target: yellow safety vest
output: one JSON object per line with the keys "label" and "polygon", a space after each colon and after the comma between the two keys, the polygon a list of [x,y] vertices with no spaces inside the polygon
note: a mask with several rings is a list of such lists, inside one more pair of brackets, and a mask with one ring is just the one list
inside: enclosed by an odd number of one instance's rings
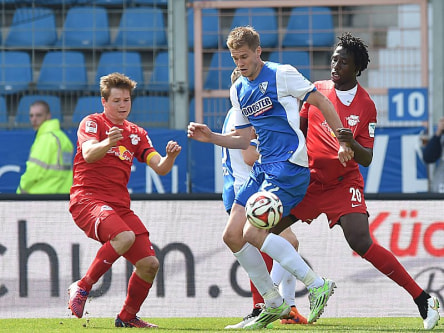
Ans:
{"label": "yellow safety vest", "polygon": [[73,148],[72,142],[60,128],[60,123],[58,119],[51,119],[44,122],[37,131],[35,140],[31,148],[29,157],[26,163],[26,171],[21,177],[19,186],[17,189],[17,194],[54,194],[69,193],[73,180],[72,164]]}

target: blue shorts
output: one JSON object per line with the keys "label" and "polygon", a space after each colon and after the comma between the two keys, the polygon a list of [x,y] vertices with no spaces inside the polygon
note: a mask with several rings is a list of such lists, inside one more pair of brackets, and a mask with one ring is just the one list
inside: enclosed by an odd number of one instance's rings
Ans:
{"label": "blue shorts", "polygon": [[289,215],[291,209],[295,206],[303,199],[310,181],[310,172],[308,168],[297,165],[287,161],[263,164],[255,163],[249,178],[241,187],[235,198],[235,203],[245,206],[246,202],[251,195],[259,191],[270,191],[276,194],[282,202],[283,206],[283,216]]}

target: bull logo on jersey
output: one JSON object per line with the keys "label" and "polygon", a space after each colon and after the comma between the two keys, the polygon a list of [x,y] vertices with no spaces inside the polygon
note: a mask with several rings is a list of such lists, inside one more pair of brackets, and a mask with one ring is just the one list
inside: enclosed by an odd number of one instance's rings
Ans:
{"label": "bull logo on jersey", "polygon": [[245,117],[253,115],[255,117],[267,111],[272,108],[272,100],[268,97],[264,97],[251,105],[245,106],[247,107],[242,108],[242,113]]}
{"label": "bull logo on jersey", "polygon": [[360,122],[359,117],[358,115],[351,115],[348,117],[346,117],[347,122],[350,127],[356,126],[359,122]]}
{"label": "bull logo on jersey", "polygon": [[136,134],[132,134],[128,137],[131,139],[131,143],[134,145],[137,145],[140,141],[141,140],[139,136]]}
{"label": "bull logo on jersey", "polygon": [[116,155],[119,159],[129,161],[127,162],[132,162],[133,158],[133,153],[128,150],[125,146],[114,146],[109,149],[107,153],[110,154],[114,154],[115,157]]}
{"label": "bull logo on jersey", "polygon": [[268,82],[261,82],[259,85],[259,90],[263,93],[261,94],[265,94],[266,91],[268,86]]}

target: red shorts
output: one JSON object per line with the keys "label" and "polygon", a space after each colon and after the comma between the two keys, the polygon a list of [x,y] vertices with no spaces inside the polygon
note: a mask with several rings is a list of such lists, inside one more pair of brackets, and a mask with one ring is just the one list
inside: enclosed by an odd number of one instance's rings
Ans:
{"label": "red shorts", "polygon": [[352,213],[362,213],[367,214],[367,208],[365,203],[363,182],[355,179],[342,179],[344,180],[327,185],[315,181],[311,181],[307,190],[306,194],[301,202],[291,210],[291,214],[302,221],[308,223],[317,218],[320,214],[325,213],[329,222],[330,229],[338,222],[341,216]]}
{"label": "red shorts", "polygon": [[70,204],[70,211],[75,222],[85,233],[88,237],[103,243],[113,238],[118,234],[124,231],[132,231],[137,235],[149,232],[136,214],[129,208],[121,206],[111,206],[105,202],[88,198],[88,200],[81,200],[75,203]]}

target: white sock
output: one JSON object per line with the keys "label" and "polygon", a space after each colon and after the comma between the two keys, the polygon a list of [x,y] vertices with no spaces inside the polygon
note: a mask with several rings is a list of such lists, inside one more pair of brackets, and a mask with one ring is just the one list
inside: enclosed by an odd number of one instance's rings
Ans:
{"label": "white sock", "polygon": [[284,274],[284,273],[286,270],[275,260],[273,260],[273,264],[272,269],[270,273],[271,278],[273,282],[276,286],[279,286],[282,281]]}
{"label": "white sock", "polygon": [[296,277],[289,272],[280,265],[280,263],[274,260],[272,268],[270,275],[273,281],[273,283],[279,287],[280,294],[282,295],[286,303],[291,306],[295,306],[295,297]]}
{"label": "white sock", "polygon": [[282,281],[279,285],[279,290],[284,299],[287,304],[291,306],[295,306],[295,295],[296,281],[296,277],[289,272],[287,270],[283,269],[284,272]]}
{"label": "white sock", "polygon": [[283,268],[284,268],[292,274],[308,288],[323,286],[324,281],[321,277],[314,273],[290,243],[285,239],[280,236],[270,233],[266,238],[262,246],[261,251],[267,253],[272,258],[280,263]]}
{"label": "white sock", "polygon": [[240,251],[233,253],[240,265],[244,268],[252,282],[253,282],[257,289],[264,299],[266,306],[277,307],[281,305],[283,301],[283,299],[274,285],[272,281],[264,261],[258,249],[247,242]]}

